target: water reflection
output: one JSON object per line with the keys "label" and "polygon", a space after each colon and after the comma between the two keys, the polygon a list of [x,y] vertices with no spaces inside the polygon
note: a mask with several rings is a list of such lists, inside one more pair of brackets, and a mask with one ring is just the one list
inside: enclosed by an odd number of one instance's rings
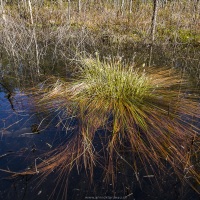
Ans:
{"label": "water reflection", "polygon": [[[53,123],[49,126],[42,132],[35,132],[33,129],[35,124],[40,124],[43,118],[44,120],[44,115],[39,115],[35,109],[33,99],[21,92],[16,90],[16,91],[12,93],[12,106],[8,98],[5,89],[1,87],[0,90],[0,168],[6,171],[0,171],[0,199],[35,199],[40,196],[39,200],[40,199],[47,199],[49,192],[44,193],[45,189],[41,192],[41,188],[33,189],[36,185],[29,185],[29,190],[27,189],[30,177],[26,176],[22,177],[12,178],[13,172],[20,172],[30,168],[34,168],[34,160],[42,154],[58,144],[65,133],[65,132],[56,128]],[[27,190],[31,194],[31,190],[35,195],[27,195]],[[49,180],[48,182],[48,187],[46,184],[46,190],[49,190]],[[53,184],[51,190],[52,190],[54,186]],[[41,129],[43,128],[41,124]]]}
{"label": "water reflection", "polygon": [[[160,177],[155,178],[152,174],[145,174],[142,166],[139,170],[140,182],[138,182],[137,177],[130,166],[119,160],[117,164],[116,175],[116,183],[114,186],[111,181],[106,184],[103,180],[103,169],[96,167],[94,170],[94,182],[91,184],[86,172],[82,167],[78,172],[75,168],[68,177],[64,174],[59,178],[57,171],[52,172],[48,177],[42,178],[39,173],[33,176],[32,175],[12,177],[12,172],[20,172],[30,168],[36,170],[37,162],[40,162],[41,157],[44,153],[49,151],[63,142],[66,138],[66,134],[62,126],[58,126],[58,122],[59,118],[57,118],[49,124],[49,120],[53,117],[48,113],[43,113],[41,108],[38,110],[31,95],[27,95],[19,90],[15,89],[12,94],[13,109],[7,97],[7,91],[1,87],[0,92],[0,168],[6,171],[0,171],[0,199],[4,199],[9,200],[13,199],[20,200],[45,200],[51,197],[54,199],[63,199],[67,196],[69,200],[78,200],[97,197],[102,198],[134,199],[138,200],[147,199],[190,199],[197,200],[199,195],[188,186],[183,184],[176,179],[172,171],[164,172],[160,173]],[[95,149],[101,149],[102,144],[106,138],[105,133],[99,131],[94,140]],[[122,150],[128,161],[130,153],[123,148]],[[38,125],[39,132],[33,130],[33,125]],[[56,183],[60,185],[55,189]],[[53,191],[55,196],[51,196]],[[68,193],[66,190],[68,186]],[[48,119],[46,116],[50,116]]]}
{"label": "water reflection", "polygon": [[[114,186],[110,182],[106,185],[103,181],[103,169],[96,167],[94,173],[94,181],[91,185],[89,178],[83,169],[78,172],[75,168],[68,177],[69,182],[67,184],[65,176],[59,177],[56,171],[44,179],[41,179],[40,174],[32,176],[32,175],[13,177],[11,172],[20,172],[25,170],[31,168],[36,170],[35,164],[41,161],[40,156],[62,143],[66,138],[66,133],[63,128],[62,125],[58,126],[59,118],[54,118],[53,123],[51,120],[53,116],[49,113],[43,113],[43,109],[35,106],[32,96],[19,91],[11,84],[7,89],[0,84],[0,168],[6,170],[7,172],[0,171],[0,199],[10,200],[13,199],[19,200],[23,199],[35,200],[33,199],[45,200],[49,198],[54,190],[55,195],[51,199],[62,199],[67,196],[69,200],[92,198],[96,196],[108,198],[119,197],[121,198],[141,200],[146,199],[175,199],[199,199],[197,193],[192,190],[189,186],[183,184],[177,180],[171,171],[161,174],[156,180],[151,174],[145,175],[142,168],[140,170],[140,184],[138,181],[131,167],[120,161],[117,167],[117,180]],[[152,65],[159,66],[168,66],[179,69],[180,68],[181,73],[189,73],[195,87],[199,87],[200,62],[199,57],[199,50],[192,47],[183,47],[175,46],[169,51],[165,46],[154,47],[152,58]],[[112,56],[118,55],[123,56],[123,59],[130,62],[134,61],[138,66],[148,62],[149,56],[149,48],[143,44],[136,47],[132,44],[126,45],[120,49],[110,49],[105,46],[102,49],[102,56],[107,52],[111,52]],[[95,148],[101,148],[99,142],[105,139],[105,135],[101,134],[97,134]],[[34,125],[39,126],[39,132],[33,130]],[[125,153],[128,160],[130,154],[126,151]],[[59,187],[55,188],[58,180],[60,180]],[[66,195],[66,189],[68,185],[68,192]],[[131,58],[135,56],[134,60]]]}

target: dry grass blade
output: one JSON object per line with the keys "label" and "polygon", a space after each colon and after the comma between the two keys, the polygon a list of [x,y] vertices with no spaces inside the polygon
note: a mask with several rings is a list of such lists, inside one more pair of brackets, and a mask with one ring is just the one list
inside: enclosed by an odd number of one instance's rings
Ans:
{"label": "dry grass blade", "polygon": [[[56,109],[65,109],[69,111],[68,115],[75,114],[78,121],[79,128],[71,139],[66,143],[48,154],[49,158],[45,162],[41,162],[37,167],[38,171],[47,175],[57,167],[61,174],[68,172],[76,165],[78,169],[83,162],[86,170],[90,169],[90,175],[92,180],[94,164],[99,163],[99,158],[98,153],[93,145],[93,140],[96,132],[101,128],[109,134],[107,146],[107,156],[105,156],[103,166],[105,169],[107,178],[111,176],[114,184],[114,176],[116,158],[121,156],[118,150],[122,146],[127,146],[131,149],[132,159],[132,163],[129,163],[137,173],[139,167],[138,162],[142,163],[147,172],[152,170],[156,174],[154,170],[154,166],[164,170],[166,166],[171,166],[180,179],[188,181],[186,174],[192,176],[198,183],[200,180],[200,176],[192,161],[197,149],[197,142],[199,139],[199,129],[192,122],[199,117],[199,108],[198,101],[192,95],[188,95],[186,91],[186,82],[173,75],[174,71],[163,69],[160,70],[151,68],[145,69],[137,69],[120,63],[106,62],[100,62],[98,56],[96,59],[88,58],[83,58],[81,62],[82,66],[77,79],[69,83],[57,81],[53,88],[45,95],[43,101],[50,102],[49,106],[53,105],[58,100]],[[139,161],[135,159],[135,157],[139,157]],[[194,142],[192,138],[196,138]]]}

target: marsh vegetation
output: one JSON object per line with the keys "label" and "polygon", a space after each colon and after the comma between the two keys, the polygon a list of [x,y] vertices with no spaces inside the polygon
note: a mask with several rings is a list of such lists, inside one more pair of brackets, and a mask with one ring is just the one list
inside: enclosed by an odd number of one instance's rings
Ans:
{"label": "marsh vegetation", "polygon": [[[173,185],[180,185],[175,198],[187,199],[190,194],[198,195],[200,182],[199,149],[199,116],[200,110],[199,103],[200,57],[200,6],[199,1],[166,1],[162,0],[142,1],[123,0],[119,1],[87,1],[83,0],[75,1],[21,1],[1,1],[0,41],[1,45],[0,82],[1,90],[7,94],[7,99],[12,109],[16,114],[15,103],[16,88],[20,88],[21,92],[32,99],[31,106],[35,106],[34,110],[40,121],[31,125],[30,134],[22,133],[21,136],[39,137],[40,134],[47,134],[45,130],[61,128],[64,134],[53,149],[51,144],[47,142],[49,149],[33,158],[26,158],[33,165],[27,169],[16,171],[4,168],[3,171],[18,176],[36,176],[36,183],[38,187],[53,173],[57,182],[54,189],[52,198],[73,198],[67,192],[68,183],[73,182],[70,175],[76,173],[83,174],[84,181],[88,179],[94,194],[100,196],[97,188],[103,188],[102,185],[112,186],[108,193],[112,196],[118,195],[128,198],[137,197],[136,187],[142,189],[147,186],[147,195],[138,198],[153,198],[149,188],[157,188],[161,190],[172,181]],[[119,183],[125,181],[127,185],[123,192],[116,193]],[[1,118],[4,125],[1,129],[2,135],[10,128],[5,128],[5,119]],[[146,178],[152,182],[151,186],[143,180]],[[79,196],[72,199],[87,197],[84,193]],[[187,186],[188,194],[182,192]],[[131,173],[132,182],[128,178]]]}

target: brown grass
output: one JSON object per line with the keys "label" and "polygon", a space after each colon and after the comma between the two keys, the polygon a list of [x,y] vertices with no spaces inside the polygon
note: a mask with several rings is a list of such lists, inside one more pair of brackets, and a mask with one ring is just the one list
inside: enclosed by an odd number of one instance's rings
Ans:
{"label": "brown grass", "polygon": [[[105,171],[105,180],[115,182],[115,173],[117,169],[117,160],[121,160],[132,167],[138,181],[140,181],[138,173],[141,166],[145,169],[146,173],[153,172],[155,176],[160,173],[154,169],[165,170],[170,166],[178,177],[183,181],[190,182],[189,175],[198,183],[200,183],[200,177],[194,161],[198,153],[199,129],[195,126],[195,122],[199,117],[199,107],[198,102],[195,96],[188,93],[186,86],[186,81],[175,76],[173,70],[147,68],[146,72],[126,66],[122,67],[120,63],[113,63],[101,62],[97,59],[83,59],[82,63],[83,67],[77,79],[71,82],[67,83],[59,81],[44,94],[43,102],[51,109],[61,110],[66,109],[68,113],[68,117],[75,115],[78,122],[78,127],[74,132],[71,138],[60,146],[52,151],[44,155],[45,160],[37,164],[36,170],[24,172],[32,174],[39,172],[43,178],[55,170],[59,172],[59,181],[62,176],[67,176],[74,167],[81,168],[83,163],[85,169],[92,180],[93,176],[93,171],[95,166],[102,167]],[[94,137],[98,130],[102,130],[107,133],[107,143],[103,145],[101,150],[97,152],[94,142]],[[123,148],[128,149],[131,155],[131,161],[128,161],[121,150]],[[137,80],[136,85],[140,81],[139,92],[132,95],[135,90],[132,80]],[[128,82],[122,81],[124,76]],[[111,88],[115,86],[117,90]],[[100,90],[102,86],[105,90]],[[120,92],[122,86],[124,90]],[[108,94],[104,92],[108,90]]]}

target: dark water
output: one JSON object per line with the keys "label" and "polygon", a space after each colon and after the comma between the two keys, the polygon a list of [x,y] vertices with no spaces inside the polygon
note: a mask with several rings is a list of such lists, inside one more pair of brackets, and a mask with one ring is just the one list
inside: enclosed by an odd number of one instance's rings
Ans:
{"label": "dark water", "polygon": [[[34,125],[39,124],[45,118],[36,112],[35,108],[34,103],[29,96],[23,94],[22,92],[16,91],[15,92],[11,99],[8,99],[8,95],[4,88],[0,87],[0,168],[5,170],[15,172],[19,172],[34,166],[35,160],[38,162],[40,161],[40,155],[54,147],[58,144],[60,139],[65,135],[65,132],[54,127],[55,123],[45,129],[46,130],[39,133],[33,133],[33,129]],[[12,177],[12,173],[7,173],[0,171],[0,199],[46,199],[50,195],[50,191],[52,191],[55,183],[51,178],[48,181],[48,185],[44,180],[44,185],[37,188],[35,188],[37,181],[30,184],[29,183],[32,178],[31,176],[27,176],[14,178]],[[44,127],[40,127],[41,129]]]}
{"label": "dark water", "polygon": [[[65,199],[66,195],[69,200],[80,199],[134,199],[138,200],[149,199],[187,199],[195,200],[199,199],[197,193],[192,190],[189,186],[178,181],[176,177],[163,174],[156,179],[151,176],[140,175],[140,185],[137,180],[134,173],[131,168],[124,163],[119,164],[116,183],[114,187],[111,182],[106,184],[103,181],[103,176],[102,169],[96,167],[94,174],[94,181],[91,185],[88,177],[83,169],[78,172],[74,169],[68,178],[70,178],[67,185],[64,175],[58,183],[57,181],[58,173],[54,172],[43,180],[41,184],[39,174],[34,176],[30,175],[24,176],[12,177],[13,174],[8,172],[19,172],[29,168],[35,168],[35,163],[40,162],[40,156],[44,153],[56,147],[67,136],[61,127],[55,127],[58,120],[55,118],[51,125],[48,125],[48,120],[44,120],[46,114],[36,109],[34,101],[31,95],[27,95],[15,89],[11,98],[8,98],[8,93],[1,85],[0,90],[0,169],[8,170],[6,172],[0,171],[0,199],[5,200],[45,200],[50,198],[55,199]],[[38,133],[33,133],[33,128],[35,124],[39,124],[43,122],[39,129],[46,129]],[[66,194],[66,188],[68,188],[68,192]],[[98,137],[95,142],[98,143]],[[51,195],[54,190],[54,196]],[[55,189],[57,183],[58,187]]]}
{"label": "dark water", "polygon": [[[199,200],[199,195],[188,185],[180,182],[174,174],[170,172],[162,173],[156,178],[148,174],[141,172],[139,183],[132,169],[124,163],[119,163],[115,186],[110,181],[106,184],[103,180],[104,175],[102,169],[97,166],[94,170],[94,180],[92,184],[83,167],[78,173],[76,169],[72,170],[67,183],[64,174],[58,183],[59,172],[53,172],[41,182],[40,174],[32,176],[30,175],[13,177],[11,172],[21,172],[30,168],[34,169],[36,163],[41,161],[41,157],[44,153],[53,149],[66,139],[66,133],[62,126],[56,126],[59,120],[53,113],[44,113],[42,108],[38,109],[32,96],[24,93],[15,87],[12,88],[12,96],[9,98],[9,91],[0,84],[0,168],[7,171],[0,171],[0,200],[38,200],[55,199],[62,200],[66,198],[70,200],[95,199],[111,199],[162,200]],[[196,50],[188,55],[189,47],[175,47],[170,51],[163,47],[159,47],[154,49],[152,57],[152,65],[159,66],[167,66],[175,68],[180,68],[181,73],[188,73],[194,88],[199,88],[200,59],[199,57],[200,49]],[[149,54],[149,49],[145,46],[136,47],[131,44],[129,46],[121,47],[121,51],[115,52],[114,48],[111,54],[123,56],[123,59],[130,62],[135,61],[140,65],[144,63],[148,64]],[[35,125],[39,125],[40,133],[34,133],[33,129]],[[109,52],[108,47],[104,46],[100,54],[104,55],[104,52]],[[99,142],[99,138],[97,134],[95,148],[98,148]],[[136,58],[132,58],[135,56],[136,51]],[[52,117],[55,120],[51,121]]]}

